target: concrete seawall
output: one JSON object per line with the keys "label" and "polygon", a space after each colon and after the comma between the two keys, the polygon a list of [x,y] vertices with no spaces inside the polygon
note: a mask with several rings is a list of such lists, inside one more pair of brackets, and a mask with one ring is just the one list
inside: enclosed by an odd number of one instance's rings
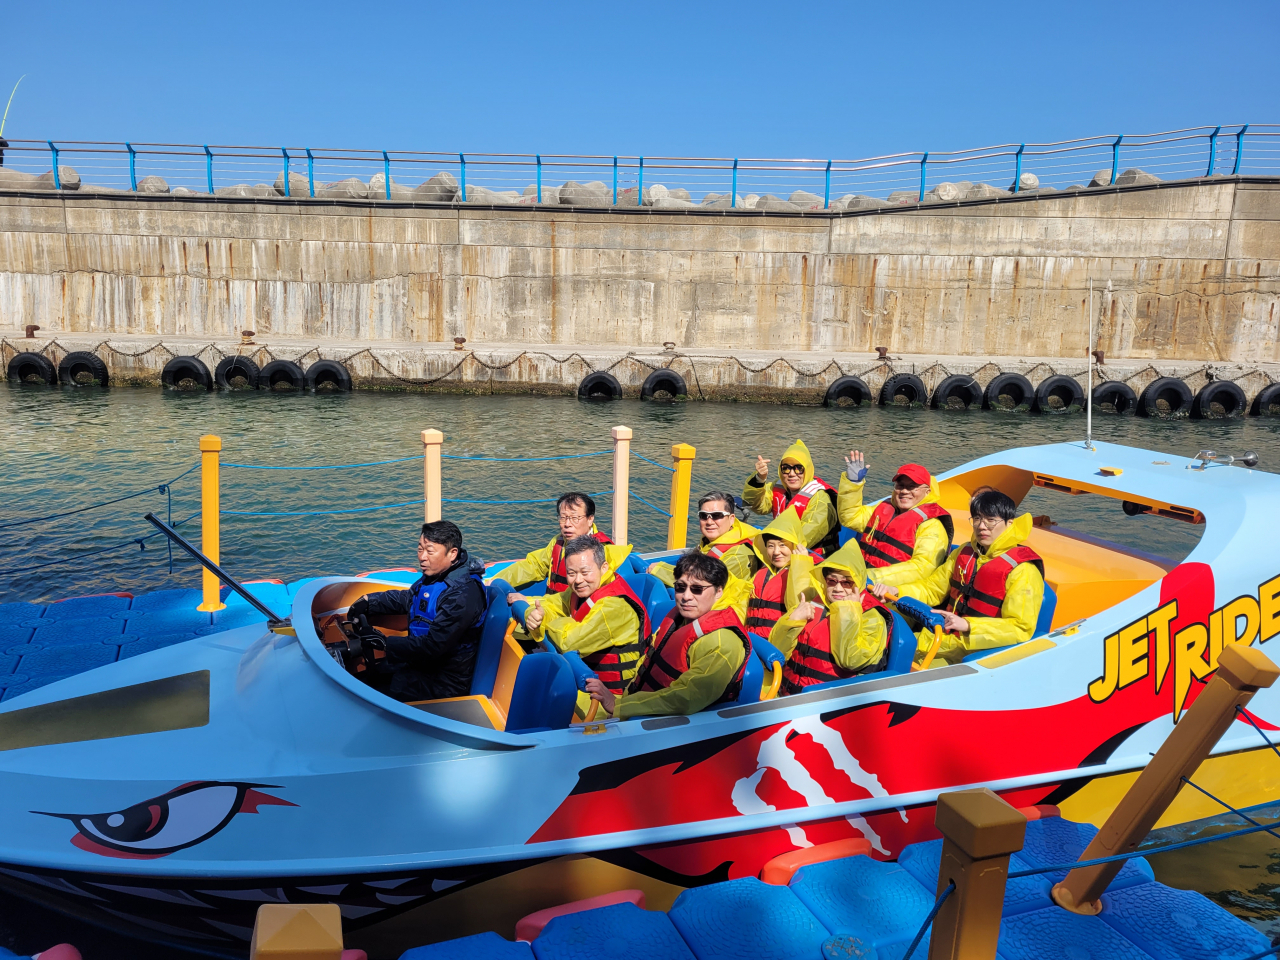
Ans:
{"label": "concrete seawall", "polygon": [[[524,352],[500,374],[473,357],[449,378],[564,388],[585,373],[535,356],[563,357],[577,350],[598,369],[623,360],[628,350],[670,364],[664,341],[688,356],[727,357],[710,380],[732,393],[813,388],[845,371],[864,374],[878,345],[918,366],[940,361],[952,372],[977,371],[990,361],[1020,369],[1044,362],[1069,374],[1083,371],[1088,322],[1088,281],[1093,278],[1097,345],[1116,369],[1201,370],[1209,363],[1269,383],[1268,364],[1280,361],[1280,180],[1219,177],[1203,180],[883,208],[858,213],[797,215],[746,211],[492,207],[388,202],[0,192],[0,327],[16,332],[31,322],[67,349],[98,344],[182,343],[184,351],[221,342],[232,352],[240,330],[257,330],[258,338],[338,357],[368,348],[409,380],[432,379],[456,364],[453,337],[501,365]],[[374,364],[365,377],[354,360],[357,380],[396,379]],[[131,379],[130,370],[104,351],[115,379]]]}

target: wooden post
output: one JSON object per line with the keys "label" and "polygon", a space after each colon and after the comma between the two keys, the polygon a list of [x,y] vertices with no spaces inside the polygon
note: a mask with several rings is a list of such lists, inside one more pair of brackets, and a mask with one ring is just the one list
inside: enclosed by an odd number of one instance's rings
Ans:
{"label": "wooden post", "polygon": [[632,428],[624,426],[615,426],[611,431],[614,443],[613,470],[613,507],[611,537],[616,544],[628,544],[629,468],[629,458],[630,444],[633,434]]}
{"label": "wooden post", "polygon": [[1027,818],[986,787],[941,794],[937,801],[935,824],[944,837],[937,888],[939,896],[951,882],[956,887],[941,907],[933,923],[928,960],[995,960],[1010,854],[1023,848]]}
{"label": "wooden post", "polygon": [[686,546],[692,467],[696,452],[695,448],[687,444],[674,444],[671,449],[674,469],[669,504],[670,517],[668,526],[667,549],[682,549]]}
{"label": "wooden post", "polygon": [[[1257,690],[1271,686],[1280,675],[1280,669],[1258,649],[1231,643],[1220,653],[1216,675],[1205,686],[1106,821],[1079,859],[1088,860],[1135,851],[1183,787],[1182,779],[1191,777],[1236,718],[1236,707],[1246,705]],[[1101,910],[1100,897],[1125,863],[1117,861],[1073,870],[1051,890],[1054,901],[1077,914],[1095,915]],[[1178,634],[1191,630],[1205,631],[1203,625],[1191,625]]]}
{"label": "wooden post", "polygon": [[[201,547],[203,554],[216,564],[220,564],[220,490],[219,461],[222,444],[220,437],[213,435],[205,435],[200,438],[201,465],[202,483],[201,527],[202,537]],[[226,609],[220,598],[220,582],[216,575],[202,567],[202,601],[197,610],[203,612],[213,612]]]}
{"label": "wooden post", "polygon": [[428,429],[421,432],[421,437],[424,447],[424,518],[426,522],[433,522],[441,519],[441,447],[443,440],[442,431],[434,429]]}
{"label": "wooden post", "polygon": [[250,948],[250,960],[340,960],[343,952],[343,940],[340,908],[335,904],[263,904],[257,910]]}

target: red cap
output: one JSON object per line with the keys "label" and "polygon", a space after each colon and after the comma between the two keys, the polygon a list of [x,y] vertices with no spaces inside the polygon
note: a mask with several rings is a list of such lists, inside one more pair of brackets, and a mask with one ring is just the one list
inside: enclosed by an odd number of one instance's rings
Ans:
{"label": "red cap", "polygon": [[931,479],[929,471],[921,465],[914,463],[908,463],[903,465],[898,469],[893,478],[895,480],[900,476],[904,476],[910,479],[917,485],[928,485]]}

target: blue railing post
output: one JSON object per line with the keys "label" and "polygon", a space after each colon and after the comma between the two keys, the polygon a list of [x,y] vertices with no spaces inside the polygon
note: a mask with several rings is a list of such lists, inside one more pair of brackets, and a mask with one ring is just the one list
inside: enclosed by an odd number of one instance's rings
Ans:
{"label": "blue railing post", "polygon": [[540,154],[535,154],[536,162],[536,200],[540,205],[542,201],[542,167]]}
{"label": "blue railing post", "polygon": [[732,173],[731,204],[731,208],[736,208],[736,199],[738,172],[738,166],[739,162],[738,158],[734,158],[733,162]]}
{"label": "blue railing post", "polygon": [[923,202],[924,197],[926,190],[926,165],[929,152],[924,151],[920,163],[920,174],[919,197],[919,202]]}
{"label": "blue railing post", "polygon": [[290,197],[290,169],[289,164],[290,158],[287,152],[287,149],[282,147],[281,150],[283,158],[283,172],[284,194],[286,197]]}
{"label": "blue railing post", "polygon": [[613,205],[616,206],[618,199],[618,160],[617,156],[613,156]]}
{"label": "blue railing post", "polygon": [[825,178],[824,201],[824,209],[829,209],[829,203],[831,171],[832,161],[828,160],[826,163]]}
{"label": "blue railing post", "polygon": [[1016,153],[1015,170],[1015,175],[1012,193],[1018,193],[1020,189],[1020,184],[1022,168],[1022,159],[1025,148],[1025,142],[1019,146]]}
{"label": "blue railing post", "polygon": [[643,206],[643,182],[644,158],[640,156],[639,161],[638,185],[637,204],[639,206]]}
{"label": "blue railing post", "polygon": [[464,155],[459,152],[460,164],[460,176],[461,198],[463,202],[467,202],[466,187],[466,164]]}
{"label": "blue railing post", "polygon": [[1207,170],[1205,176],[1209,177],[1213,175],[1216,164],[1216,148],[1217,138],[1221,129],[1220,125],[1215,127],[1213,133],[1209,135],[1209,160]]}
{"label": "blue railing post", "polygon": [[384,160],[384,175],[385,199],[391,200],[391,180],[389,156],[386,150],[381,152]]}
{"label": "blue railing post", "polygon": [[309,197],[315,198],[314,173],[314,160],[311,149],[307,147],[306,151],[308,166],[308,177]]}
{"label": "blue railing post", "polygon": [[208,145],[204,145],[203,148],[206,155],[206,170],[208,191],[211,196],[214,195],[213,166],[213,155]]}
{"label": "blue railing post", "polygon": [[1113,158],[1111,176],[1111,184],[1115,184],[1118,177],[1119,155],[1119,151],[1120,145],[1123,139],[1123,135],[1119,135],[1112,144]]}
{"label": "blue railing post", "polygon": [[1240,170],[1243,147],[1243,138],[1249,126],[1246,122],[1241,128],[1236,135],[1236,155],[1233,167],[1232,175],[1238,175]]}
{"label": "blue railing post", "polygon": [[129,167],[131,188],[135,193],[137,190],[137,185],[135,163],[136,152],[127,141],[125,145],[129,154]]}
{"label": "blue railing post", "polygon": [[51,151],[52,159],[52,169],[55,189],[61,189],[60,183],[59,164],[59,151],[52,141],[47,141],[49,147]]}

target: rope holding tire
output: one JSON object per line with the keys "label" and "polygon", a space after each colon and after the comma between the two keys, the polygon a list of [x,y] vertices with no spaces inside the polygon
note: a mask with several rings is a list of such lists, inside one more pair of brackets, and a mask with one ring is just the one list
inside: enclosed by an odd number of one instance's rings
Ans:
{"label": "rope holding tire", "polygon": [[671,399],[688,399],[688,393],[685,380],[677,373],[669,368],[662,368],[652,371],[645,380],[641,388],[641,400],[652,400],[659,391],[669,394]]}
{"label": "rope holding tire", "polygon": [[31,352],[23,352],[15,355],[7,364],[6,375],[10,383],[40,383],[51,386],[58,384],[57,370],[51,361],[42,354]]}
{"label": "rope holding tire", "polygon": [[1214,380],[1208,382],[1194,397],[1191,410],[1191,417],[1195,419],[1221,419],[1242,417],[1246,413],[1247,401],[1243,390],[1233,382],[1225,380]]}
{"label": "rope holding tire", "polygon": [[860,406],[864,403],[869,404],[874,402],[875,396],[868,385],[859,377],[851,375],[846,375],[838,378],[828,387],[823,400],[823,407],[850,406]]}
{"label": "rope holding tire", "polygon": [[921,377],[908,373],[894,374],[886,380],[881,390],[879,399],[880,405],[905,405],[912,406],[923,405],[929,397]]}
{"label": "rope holding tire", "polygon": [[951,375],[941,380],[929,401],[930,407],[934,409],[968,409],[972,407],[982,407],[983,392],[979,384],[971,375]]}
{"label": "rope holding tire", "polygon": [[202,388],[206,391],[212,390],[214,386],[213,378],[208,368],[199,358],[192,356],[178,356],[173,358],[166,364],[161,373],[161,381],[165,388],[176,390]]}
{"label": "rope holding tire", "polygon": [[1095,412],[1100,412],[1131,416],[1137,413],[1138,398],[1134,390],[1122,381],[1106,381],[1094,387],[1092,397]]}
{"label": "rope holding tire", "polygon": [[988,384],[983,396],[983,409],[1009,410],[1013,411],[1030,409],[1035,397],[1035,392],[1030,382],[1025,376],[1015,373],[1004,373],[996,376]]}
{"label": "rope holding tire", "polygon": [[1036,387],[1033,408],[1036,412],[1047,414],[1062,414],[1070,412],[1074,408],[1078,411],[1084,407],[1084,390],[1075,378],[1062,375],[1053,375],[1043,380]]}
{"label": "rope holding tire", "polygon": [[1182,380],[1173,377],[1162,377],[1153,381],[1143,390],[1138,403],[1138,412],[1141,416],[1173,419],[1190,415],[1193,399],[1192,391]]}
{"label": "rope holding tire", "polygon": [[613,375],[606,372],[597,371],[589,374],[580,382],[578,389],[578,398],[588,400],[616,400],[622,398],[622,389],[620,383]]}
{"label": "rope holding tire", "polygon": [[232,356],[221,359],[215,370],[215,380],[218,388],[225,391],[244,390],[255,390],[259,387],[260,369],[255,362],[245,357]]}
{"label": "rope holding tire", "polygon": [[352,380],[349,372],[343,364],[337,361],[321,359],[315,362],[308,367],[305,374],[305,388],[312,392],[350,392],[352,388]]}
{"label": "rope holding tire", "polygon": [[262,368],[259,378],[259,387],[274,392],[301,391],[306,388],[306,377],[301,367],[293,361],[278,359],[270,362]]}
{"label": "rope holding tire", "polygon": [[75,386],[94,386],[107,387],[109,379],[107,367],[103,360],[90,351],[74,351],[66,355],[58,365],[58,381]]}

